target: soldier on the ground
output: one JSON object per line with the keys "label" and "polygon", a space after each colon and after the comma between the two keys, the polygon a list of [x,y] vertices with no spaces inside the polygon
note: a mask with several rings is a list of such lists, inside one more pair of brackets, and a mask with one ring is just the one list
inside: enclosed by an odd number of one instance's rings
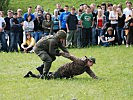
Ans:
{"label": "soldier on the ground", "polygon": [[[71,60],[73,62],[67,63],[66,64],[61,66],[61,67],[57,69],[58,70],[54,72],[50,72],[47,74],[47,78],[49,79],[64,78],[73,78],[74,76],[83,74],[85,72],[91,76],[89,77],[92,77],[94,79],[98,79],[98,78],[91,69],[91,68],[93,65],[94,63],[95,65],[95,58],[91,57],[87,58],[85,55],[85,58],[81,59],[67,53],[60,53],[61,55],[62,56]],[[40,75],[36,75],[34,74],[30,71],[23,77],[27,78],[25,77],[31,77],[29,76],[33,77],[38,78],[40,77]]]}

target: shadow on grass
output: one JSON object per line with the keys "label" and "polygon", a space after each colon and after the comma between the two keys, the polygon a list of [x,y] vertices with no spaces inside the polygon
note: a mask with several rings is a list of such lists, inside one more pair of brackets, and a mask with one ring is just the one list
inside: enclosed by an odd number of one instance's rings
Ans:
{"label": "shadow on grass", "polygon": [[94,79],[87,77],[77,77],[66,79],[65,78],[61,79],[57,78],[58,79],[52,79],[48,80],[42,79],[38,78],[40,79],[36,78],[31,77],[27,78],[23,78],[26,79],[31,79],[31,80],[35,79],[41,81],[39,80],[44,81],[66,81],[64,82],[70,81],[68,82],[72,81],[76,82],[77,80],[77,82],[81,81],[82,82],[95,81],[109,81],[109,78],[103,77],[98,79]]}

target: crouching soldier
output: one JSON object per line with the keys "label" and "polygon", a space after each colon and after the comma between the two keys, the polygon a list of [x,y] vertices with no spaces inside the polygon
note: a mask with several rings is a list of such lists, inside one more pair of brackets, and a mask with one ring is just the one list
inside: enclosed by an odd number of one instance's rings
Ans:
{"label": "crouching soldier", "polygon": [[[91,69],[91,68],[93,65],[94,63],[95,65],[95,58],[92,57],[88,58],[87,59],[86,55],[84,59],[75,58],[77,57],[71,55],[67,53],[61,53],[62,56],[71,60],[73,62],[67,63],[59,68],[57,71],[53,72],[49,72],[48,76],[46,77],[49,79],[64,78],[71,78],[77,75],[83,74],[85,72],[90,75],[93,79],[98,79],[98,78]],[[33,74],[30,70],[24,77],[29,77],[31,74],[31,77],[35,77],[37,78],[40,76],[38,75]]]}
{"label": "crouching soldier", "polygon": [[47,77],[47,73],[49,72],[52,62],[56,59],[56,56],[60,56],[59,50],[60,51],[58,48],[60,48],[63,52],[67,52],[68,54],[68,50],[62,45],[62,41],[66,39],[66,32],[62,30],[58,31],[54,36],[48,38],[44,37],[37,42],[34,48],[34,52],[40,57],[43,62],[43,64],[36,69],[40,72],[41,76],[41,78]]}

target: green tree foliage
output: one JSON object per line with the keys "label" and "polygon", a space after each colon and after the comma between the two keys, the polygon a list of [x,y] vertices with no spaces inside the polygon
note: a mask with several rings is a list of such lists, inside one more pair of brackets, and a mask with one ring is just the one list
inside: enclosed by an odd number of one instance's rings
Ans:
{"label": "green tree foliage", "polygon": [[6,11],[8,7],[9,1],[11,0],[0,0],[0,11]]}

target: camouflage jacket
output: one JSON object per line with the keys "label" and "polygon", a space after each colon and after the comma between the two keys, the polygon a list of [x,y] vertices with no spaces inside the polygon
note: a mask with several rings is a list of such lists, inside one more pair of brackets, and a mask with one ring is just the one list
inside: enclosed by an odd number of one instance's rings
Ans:
{"label": "camouflage jacket", "polygon": [[49,54],[53,56],[56,56],[57,55],[57,51],[59,47],[62,51],[67,52],[69,51],[62,45],[63,44],[59,41],[58,37],[53,36],[48,38],[46,37],[44,37],[39,40],[34,47],[35,54],[36,53],[40,51],[45,51]]}
{"label": "camouflage jacket", "polygon": [[70,60],[74,62],[67,63],[59,68],[54,74],[55,78],[64,78],[62,77],[70,78],[76,75],[79,75],[85,72],[87,72],[91,77],[96,79],[97,77],[94,73],[90,68],[91,67],[86,66],[87,62],[87,59],[82,59],[76,58],[76,57],[71,55],[67,53],[62,53],[61,55],[66,58],[70,59]]}

